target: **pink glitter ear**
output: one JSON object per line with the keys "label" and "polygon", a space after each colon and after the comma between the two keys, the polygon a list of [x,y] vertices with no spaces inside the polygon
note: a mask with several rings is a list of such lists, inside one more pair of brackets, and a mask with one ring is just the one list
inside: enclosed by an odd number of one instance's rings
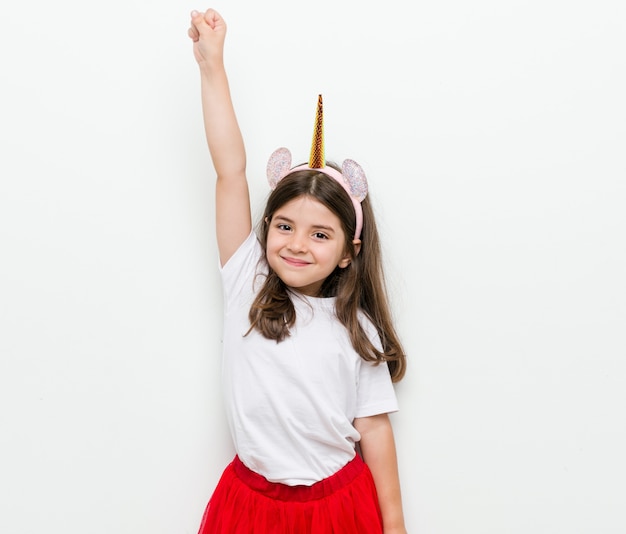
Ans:
{"label": "pink glitter ear", "polygon": [[273,190],[281,179],[289,173],[291,166],[292,157],[290,151],[286,148],[279,148],[272,153],[267,165],[267,178],[271,189]]}
{"label": "pink glitter ear", "polygon": [[345,159],[342,165],[342,175],[347,184],[348,184],[351,196],[355,198],[360,202],[367,196],[368,190],[367,180],[364,172],[361,166],[356,161],[349,159]]}

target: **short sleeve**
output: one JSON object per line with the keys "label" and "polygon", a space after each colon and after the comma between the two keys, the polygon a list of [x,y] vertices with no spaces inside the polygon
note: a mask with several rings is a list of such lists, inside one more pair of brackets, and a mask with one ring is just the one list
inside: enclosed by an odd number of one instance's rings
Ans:
{"label": "short sleeve", "polygon": [[220,268],[220,272],[223,286],[225,307],[227,311],[230,303],[237,299],[237,296],[245,292],[249,294],[253,291],[254,279],[262,252],[261,246],[254,232],[251,232],[246,239],[229,259],[224,266]]}
{"label": "short sleeve", "polygon": [[[388,366],[386,362],[379,363],[362,360],[360,366],[357,390],[357,404],[355,417],[366,417],[398,411],[398,406],[394,388],[391,379]],[[369,321],[365,320],[363,325],[369,337],[375,345],[378,350],[382,349],[379,337],[373,325]]]}

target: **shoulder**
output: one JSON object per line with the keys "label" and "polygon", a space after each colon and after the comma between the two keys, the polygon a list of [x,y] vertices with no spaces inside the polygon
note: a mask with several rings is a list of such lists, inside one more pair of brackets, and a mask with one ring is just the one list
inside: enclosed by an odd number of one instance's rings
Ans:
{"label": "shoulder", "polygon": [[244,291],[247,286],[251,292],[253,289],[253,284],[257,274],[265,274],[262,261],[263,251],[260,243],[255,233],[251,231],[248,236],[237,249],[223,266],[220,267],[220,272],[225,295],[228,298],[234,294]]}
{"label": "shoulder", "polygon": [[246,263],[253,256],[260,258],[262,254],[262,250],[261,245],[254,231],[251,231],[245,239],[230,257],[226,263],[220,267],[221,272],[226,272],[235,269],[243,263]]}
{"label": "shoulder", "polygon": [[368,338],[377,350],[382,350],[382,345],[380,340],[380,336],[378,330],[375,325],[366,312],[359,308],[358,312],[358,319],[360,324]]}

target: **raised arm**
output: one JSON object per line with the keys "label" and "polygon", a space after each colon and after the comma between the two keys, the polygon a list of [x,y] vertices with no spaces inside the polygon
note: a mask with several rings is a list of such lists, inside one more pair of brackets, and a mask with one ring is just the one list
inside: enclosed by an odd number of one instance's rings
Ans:
{"label": "raised arm", "polygon": [[216,217],[217,239],[221,264],[224,265],[250,233],[251,229],[250,201],[246,176],[246,155],[242,136],[237,121],[232,101],[223,59],[223,51],[226,32],[226,24],[220,15],[212,8],[203,13],[191,12],[191,26],[188,33],[194,43],[193,50],[200,69],[203,115],[207,142],[217,176],[216,189]]}

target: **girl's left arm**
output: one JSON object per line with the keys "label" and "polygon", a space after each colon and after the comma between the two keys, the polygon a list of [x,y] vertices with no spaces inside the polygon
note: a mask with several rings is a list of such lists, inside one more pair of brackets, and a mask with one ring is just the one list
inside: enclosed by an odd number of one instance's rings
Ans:
{"label": "girl's left arm", "polygon": [[406,534],[402,506],[400,485],[394,436],[388,414],[381,414],[373,416],[354,419],[354,426],[361,435],[360,447],[363,458],[372,473],[378,495],[383,521],[384,534]]}

